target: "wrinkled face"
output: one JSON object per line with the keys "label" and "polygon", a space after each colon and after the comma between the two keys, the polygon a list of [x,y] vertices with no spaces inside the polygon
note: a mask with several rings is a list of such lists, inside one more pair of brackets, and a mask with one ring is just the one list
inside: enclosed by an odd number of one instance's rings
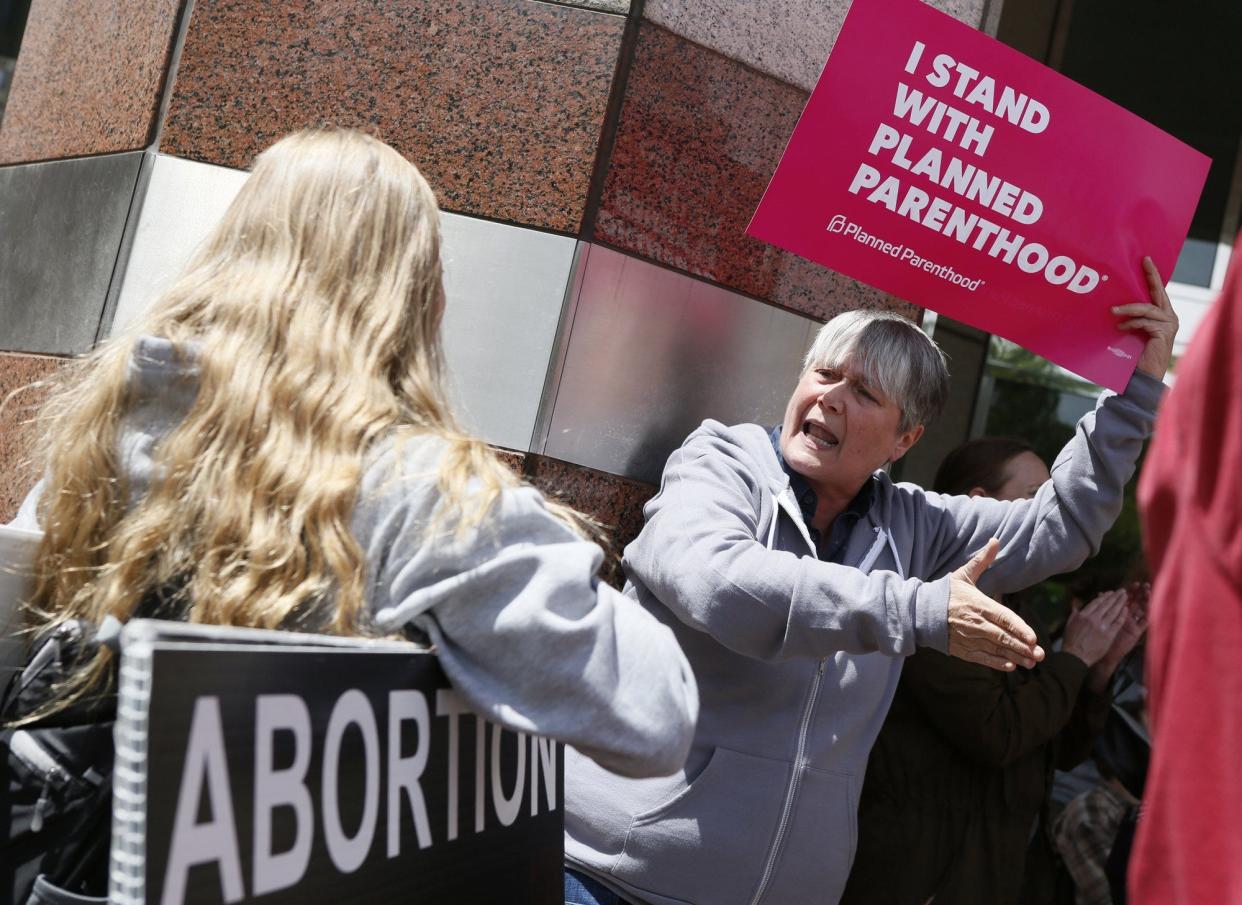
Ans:
{"label": "wrinkled face", "polygon": [[1022,452],[1008,461],[1004,468],[1005,480],[993,497],[1003,501],[1010,501],[1033,498],[1038,488],[1051,477],[1049,470],[1042,460],[1032,452]]}
{"label": "wrinkled face", "polygon": [[803,374],[788,403],[782,427],[781,452],[791,469],[805,477],[818,494],[851,499],[871,474],[887,462],[899,459],[922,434],[923,427],[918,425],[905,432],[898,431],[902,413],[897,404],[875,386],[870,385],[847,364],[841,367],[812,368]]}

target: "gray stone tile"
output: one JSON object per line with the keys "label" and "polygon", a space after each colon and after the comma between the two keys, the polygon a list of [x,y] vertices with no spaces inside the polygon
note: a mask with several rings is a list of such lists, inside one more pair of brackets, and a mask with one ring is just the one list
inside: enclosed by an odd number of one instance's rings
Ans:
{"label": "gray stone tile", "polygon": [[95,340],[141,164],[142,152],[119,154],[0,168],[0,292],[0,350],[71,355],[88,350]]}
{"label": "gray stone tile", "polygon": [[624,15],[630,11],[631,4],[630,0],[546,0],[561,5],[568,5],[605,12],[609,12]]}

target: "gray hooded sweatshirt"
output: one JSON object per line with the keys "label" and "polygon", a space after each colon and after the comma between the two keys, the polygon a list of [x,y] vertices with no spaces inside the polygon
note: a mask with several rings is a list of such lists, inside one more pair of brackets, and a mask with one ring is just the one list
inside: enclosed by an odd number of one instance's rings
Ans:
{"label": "gray hooded sweatshirt", "polygon": [[840,898],[854,854],[858,797],[867,759],[894,692],[903,659],[921,645],[946,652],[949,575],[994,536],[1001,540],[1000,554],[979,585],[986,593],[1010,593],[1077,566],[1092,554],[1121,509],[1122,493],[1154,418],[1163,384],[1136,373],[1123,396],[1104,392],[1095,410],[1084,417],[1033,500],[1013,502],[940,495],[876,474],[872,506],[850,533],[841,564],[819,561],[801,512],[765,428],[707,421],[668,459],[659,494],[646,505],[644,531],[625,551],[628,593],[674,630],[698,677],[701,710],[692,750],[683,771],[665,778],[633,781],[572,754],[566,758],[567,859],[631,900],[662,905],[830,905]]}
{"label": "gray hooded sweatshirt", "polygon": [[[463,539],[428,541],[424,530],[437,503],[436,472],[444,444],[419,437],[399,445],[383,444],[369,455],[352,525],[367,560],[370,604],[381,630],[399,630],[409,623],[426,632],[451,683],[473,709],[505,727],[563,740],[610,770],[628,776],[662,775],[681,768],[690,743],[698,706],[694,678],[671,632],[634,602],[595,578],[603,553],[549,514],[539,493],[530,486],[507,490],[486,524]],[[121,462],[134,500],[146,492],[158,467],[154,458],[159,441],[182,420],[197,396],[198,376],[193,353],[178,355],[169,341],[147,337],[138,341],[130,369],[131,400],[120,435]],[[38,531],[36,509],[41,484],[26,499],[13,525]]]}

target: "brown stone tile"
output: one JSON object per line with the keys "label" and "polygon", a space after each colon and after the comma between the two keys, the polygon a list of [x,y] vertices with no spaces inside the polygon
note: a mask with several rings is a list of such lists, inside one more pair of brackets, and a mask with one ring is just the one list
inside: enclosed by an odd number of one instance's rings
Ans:
{"label": "brown stone tile", "polygon": [[[0,410],[0,523],[8,522],[13,518],[26,494],[38,479],[38,468],[28,460],[34,425],[30,423],[46,395],[46,388],[31,385],[54,375],[66,360],[47,357],[0,353],[0,403],[4,403]],[[20,390],[11,399],[10,394]]]}
{"label": "brown stone tile", "polygon": [[561,3],[565,5],[581,7],[624,15],[629,12],[631,4],[630,0],[551,0],[551,2]]}
{"label": "brown stone tile", "polygon": [[161,149],[177,156],[234,167],[248,167],[256,153],[287,132],[309,125],[328,123],[363,128],[383,138],[420,166],[448,209],[574,233],[580,224],[624,24],[620,16],[525,0],[409,0],[399,3],[383,0],[197,0],[182,54]]}
{"label": "brown stone tile", "polygon": [[571,506],[595,519],[603,528],[611,547],[606,558],[604,579],[618,588],[625,582],[620,570],[619,559],[626,545],[636,537],[643,525],[643,507],[659,488],[654,486],[570,463],[532,454],[527,456],[527,479],[545,494]]}
{"label": "brown stone tile", "polygon": [[526,459],[526,453],[506,449],[498,447],[493,447],[493,451],[504,465],[520,477],[524,474]]}
{"label": "brown stone tile", "polygon": [[[647,0],[643,9],[644,17],[681,36],[809,91],[815,86],[851,5],[851,0],[783,0],[779,3],[750,0]],[[980,26],[985,0],[927,0],[929,4],[973,27]]]}
{"label": "brown stone tile", "polygon": [[152,133],[182,0],[34,0],[24,33],[11,91],[0,127],[0,164],[80,156],[145,148]]}
{"label": "brown stone tile", "polygon": [[885,307],[917,318],[917,308],[870,287],[744,234],[809,94],[649,23],[643,23],[596,225],[595,239],[820,319],[858,307]]}

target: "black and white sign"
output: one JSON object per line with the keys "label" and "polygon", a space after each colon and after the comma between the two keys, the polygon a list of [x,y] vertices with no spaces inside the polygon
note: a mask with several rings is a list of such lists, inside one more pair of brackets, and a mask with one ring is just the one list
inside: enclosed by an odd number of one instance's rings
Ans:
{"label": "black and white sign", "polygon": [[144,901],[164,905],[232,902],[449,903],[497,901],[553,905],[562,901],[562,760],[560,747],[549,740],[503,730],[469,712],[443,676],[434,655],[384,650],[163,642],[152,647],[146,747]]}

